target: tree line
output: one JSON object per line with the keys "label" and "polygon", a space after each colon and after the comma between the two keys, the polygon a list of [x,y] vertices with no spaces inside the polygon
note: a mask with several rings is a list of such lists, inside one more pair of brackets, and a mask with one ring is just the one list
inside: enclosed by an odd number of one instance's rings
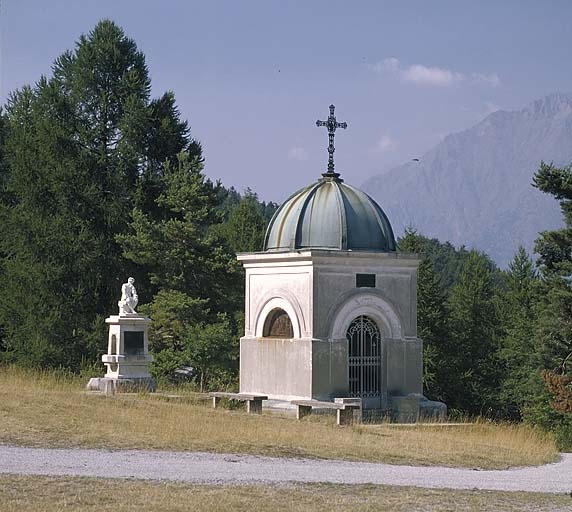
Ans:
{"label": "tree line", "polygon": [[144,56],[118,25],[105,19],[53,63],[51,76],[11,93],[0,119],[0,355],[3,361],[34,366],[65,367],[79,371],[97,361],[105,345],[105,316],[116,313],[119,288],[129,274],[135,277],[144,312],[153,317],[152,349],[157,355],[156,371],[164,375],[181,363],[191,361],[203,381],[214,380],[231,381],[236,375],[237,344],[242,306],[242,275],[234,253],[260,248],[264,227],[277,205],[260,202],[252,191],[242,194],[205,178],[202,148],[179,113],[172,91],[152,99],[149,74]]}
{"label": "tree line", "polygon": [[[243,323],[243,272],[235,258],[236,252],[261,250],[265,229],[278,205],[261,201],[250,189],[241,194],[205,177],[203,150],[178,110],[172,91],[154,99],[144,55],[118,25],[105,19],[53,63],[51,75],[12,93],[0,115],[0,362],[39,367],[63,367],[78,371],[93,368],[105,349],[105,317],[116,312],[120,283],[129,275],[134,276],[143,307],[138,309],[154,319],[149,341],[156,358],[153,370],[159,378],[169,378],[181,365],[194,367],[193,379],[200,387],[233,386],[238,373],[238,341]],[[507,270],[500,270],[485,254],[426,238],[410,228],[399,242],[399,249],[422,254],[418,285],[418,334],[424,341],[424,384],[427,397],[445,401],[453,412],[529,422],[554,430],[562,446],[572,445],[571,393],[572,367],[572,170],[543,163],[534,178],[534,186],[560,200],[566,226],[560,230],[541,233],[536,245],[536,263],[521,248]]]}
{"label": "tree line", "polygon": [[424,392],[431,398],[444,401],[453,412],[514,421],[526,421],[554,431],[561,446],[572,449],[572,167],[559,168],[542,162],[533,179],[533,186],[559,199],[564,218],[563,229],[541,232],[534,247],[539,258],[534,262],[521,246],[506,270],[500,270],[485,253],[474,250],[456,249],[450,244],[426,238],[410,228],[399,242],[400,249],[423,255],[418,278],[418,336],[424,340]]}

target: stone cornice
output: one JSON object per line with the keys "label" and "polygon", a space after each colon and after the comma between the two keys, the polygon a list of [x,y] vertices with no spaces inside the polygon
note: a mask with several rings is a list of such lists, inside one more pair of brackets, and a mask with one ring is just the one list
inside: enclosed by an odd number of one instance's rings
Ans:
{"label": "stone cornice", "polygon": [[320,249],[313,249],[309,250],[275,251],[237,254],[237,259],[242,262],[245,267],[270,266],[280,264],[305,265],[323,264],[327,265],[332,264],[350,263],[359,266],[365,264],[406,267],[417,267],[420,261],[419,256],[413,253],[395,252],[357,251],[347,251]]}

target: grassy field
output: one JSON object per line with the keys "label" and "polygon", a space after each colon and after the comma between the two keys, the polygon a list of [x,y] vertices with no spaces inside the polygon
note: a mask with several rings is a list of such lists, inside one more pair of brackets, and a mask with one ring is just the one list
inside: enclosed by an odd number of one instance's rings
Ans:
{"label": "grassy field", "polygon": [[399,427],[384,425],[356,425],[339,428],[330,417],[309,417],[299,423],[292,418],[273,415],[249,416],[238,410],[210,409],[207,402],[193,403],[193,394],[185,401],[170,401],[151,395],[118,395],[111,397],[89,394],[84,391],[86,382],[75,377],[3,367],[0,371],[0,442],[30,446],[189,450],[259,454],[274,456],[297,456],[425,465],[439,465],[484,468],[503,468],[514,466],[543,464],[557,459],[557,451],[553,440],[549,435],[522,425],[482,423],[447,427]]}
{"label": "grassy field", "polygon": [[365,485],[356,486],[315,484],[279,486],[205,486],[126,480],[113,480],[89,478],[12,476],[0,476],[0,510],[7,512],[58,512],[62,510],[93,512],[131,512],[143,510],[164,511],[210,510],[229,511],[264,511],[375,510],[408,511],[412,510],[521,512],[571,510],[572,498],[566,495],[554,495],[534,493],[435,490],[414,488]]}

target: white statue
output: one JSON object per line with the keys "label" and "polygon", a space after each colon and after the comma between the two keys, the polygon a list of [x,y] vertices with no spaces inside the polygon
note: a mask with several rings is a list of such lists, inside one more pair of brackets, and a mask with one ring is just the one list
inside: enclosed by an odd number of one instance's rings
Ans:
{"label": "white statue", "polygon": [[135,281],[133,277],[129,277],[128,282],[123,284],[121,290],[121,299],[118,303],[120,316],[130,314],[137,314],[135,310],[138,303],[138,297],[136,289],[134,285],[134,281]]}

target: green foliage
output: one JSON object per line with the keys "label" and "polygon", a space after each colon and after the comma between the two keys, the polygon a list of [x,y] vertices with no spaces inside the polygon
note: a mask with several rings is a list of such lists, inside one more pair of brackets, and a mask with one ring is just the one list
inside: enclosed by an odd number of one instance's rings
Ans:
{"label": "green foliage", "polygon": [[156,290],[177,291],[204,302],[212,312],[234,312],[242,301],[240,294],[240,271],[234,255],[211,227],[221,220],[219,212],[216,208],[218,199],[216,187],[202,174],[202,162],[182,153],[175,165],[166,164],[164,176],[165,188],[156,203],[166,211],[163,218],[158,220],[136,208],[132,213],[130,232],[118,236],[126,258],[138,264],[149,267],[149,280]]}
{"label": "green foliage", "polygon": [[237,207],[240,202],[242,196],[234,187],[226,188],[224,186],[220,185],[217,192],[219,201],[219,209],[223,216],[224,220],[228,220],[230,213]]}
{"label": "green foliage", "polygon": [[218,190],[218,193],[220,201],[220,209],[223,213],[225,220],[228,220],[230,214],[240,203],[243,198],[249,197],[257,202],[261,213],[267,225],[277,210],[279,205],[274,202],[259,201],[257,194],[248,187],[242,195],[232,187],[228,188],[228,189],[221,185]]}
{"label": "green foliage", "polygon": [[[171,91],[156,99],[150,99],[151,84],[144,56],[115,23],[104,20],[53,63],[53,77],[40,79],[34,87],[25,87],[10,96],[6,115],[0,114],[0,323],[2,359],[35,366],[67,366],[77,370],[96,359],[106,340],[104,317],[115,310],[120,281],[128,273],[136,277],[143,310],[155,319],[150,337],[159,372],[166,373],[182,363],[196,366],[202,383],[220,381],[231,382],[236,374],[237,333],[235,315],[242,306],[240,269],[228,244],[218,232],[225,215],[221,204],[225,194],[233,195],[204,178],[201,146],[190,137],[188,124],[182,121]],[[242,210],[252,205],[256,215],[264,216],[267,206],[250,193],[231,213],[230,225],[239,226]],[[259,229],[261,217],[250,218],[248,208],[245,216]]]}
{"label": "green foliage", "polygon": [[539,309],[538,335],[541,345],[541,354],[543,358],[543,366],[548,369],[553,369],[562,374],[572,374],[572,178],[572,166],[560,169],[543,163],[534,178],[534,183],[541,191],[552,194],[560,203],[566,227],[559,230],[542,232],[534,247],[539,254],[539,266],[542,273],[541,289]]}
{"label": "green foliage", "polygon": [[239,345],[236,329],[226,315],[220,315],[216,322],[206,325],[196,324],[188,331],[188,351],[190,363],[197,369],[200,388],[208,387],[212,389],[218,386],[225,387],[236,383],[238,372],[238,365]]}
{"label": "green foliage", "polygon": [[554,409],[551,404],[552,396],[549,392],[545,384],[540,370],[536,370],[532,374],[530,379],[529,397],[522,410],[522,417],[525,422],[538,426],[553,433],[555,437],[559,450],[566,451],[572,451],[572,415],[560,412]]}
{"label": "green foliage", "polygon": [[451,312],[451,342],[447,367],[447,372],[450,384],[447,388],[447,401],[450,407],[474,414],[494,415],[498,405],[498,389],[501,377],[498,350],[500,331],[499,313],[496,297],[494,271],[487,257],[475,251],[470,251],[457,282],[451,290],[449,305]]}
{"label": "green foliage", "polygon": [[[543,192],[553,195],[560,203],[565,225],[559,230],[541,232],[534,248],[539,255],[538,263],[541,274],[535,333],[540,368],[562,376],[572,376],[572,185],[572,166],[558,168],[543,162],[534,177],[534,185]],[[550,405],[551,397],[538,373],[535,392],[524,414],[526,420],[550,428],[556,432],[561,445],[572,449],[572,418],[570,414],[557,411]]]}
{"label": "green foliage", "polygon": [[[465,261],[469,253],[463,246],[457,249],[449,242],[441,242],[436,239],[431,239],[419,234],[417,234],[416,244],[416,248],[414,252],[421,254],[430,261],[441,286],[448,292],[453,285],[458,279]],[[399,240],[398,244],[401,250],[409,250],[402,246],[403,241],[407,238],[407,233],[417,233],[412,226],[406,229],[405,238]]]}
{"label": "green foliage", "polygon": [[108,256],[109,248],[105,232],[109,227],[102,208],[97,202],[98,188],[92,174],[91,162],[74,138],[71,124],[66,121],[70,114],[70,104],[60,97],[54,84],[41,79],[35,91],[28,88],[13,96],[8,109],[10,129],[5,151],[11,168],[7,189],[14,203],[2,207],[0,225],[4,278],[0,284],[0,321],[6,328],[6,349],[19,360],[33,364],[78,364],[82,354],[91,350],[86,335],[105,299],[101,292],[105,284],[102,278],[111,263]]}
{"label": "green foliage", "polygon": [[133,210],[129,233],[117,236],[126,257],[135,263],[149,267],[150,284],[156,291],[150,303],[142,310],[155,319],[150,332],[150,348],[156,356],[154,371],[157,377],[170,376],[179,366],[191,366],[196,369],[198,382],[201,388],[232,382],[237,372],[237,328],[228,320],[242,305],[242,275],[234,254],[225,244],[218,234],[222,217],[219,207],[218,187],[204,177],[202,161],[182,153],[176,163],[165,165],[163,193],[155,200],[164,213],[158,219],[138,209]]}
{"label": "green foliage", "polygon": [[501,362],[499,352],[499,340],[502,332],[500,304],[498,298],[502,288],[498,269],[486,255],[473,251],[468,251],[463,247],[456,249],[450,244],[426,238],[409,227],[399,243],[400,250],[421,254],[422,258],[418,271],[418,336],[424,341],[424,388],[430,398],[446,402],[451,410],[472,414],[499,415],[498,387],[501,381]]}
{"label": "green foliage", "polygon": [[404,236],[399,242],[400,250],[419,254],[422,258],[418,271],[417,296],[417,311],[418,335],[423,341],[423,379],[425,391],[428,397],[435,400],[444,400],[448,383],[446,365],[447,351],[450,344],[449,337],[449,313],[447,303],[446,293],[435,270],[435,263],[424,252],[428,245],[426,238],[418,234],[415,230],[407,229]]}
{"label": "green foliage", "polygon": [[535,247],[539,255],[539,273],[524,249],[520,248],[506,271],[500,272],[486,255],[424,237],[410,228],[399,242],[400,249],[421,254],[423,258],[418,274],[418,334],[424,341],[424,383],[427,395],[446,402],[451,410],[526,421],[554,431],[561,448],[572,448],[572,417],[551,407],[551,397],[540,374],[544,368],[561,375],[570,375],[572,362],[572,290],[570,286],[572,271],[572,228],[571,224],[572,200],[572,172],[569,168],[559,169],[543,163],[534,180],[536,186],[560,200],[566,226],[560,230],[542,233]]}
{"label": "green foliage", "polygon": [[500,396],[502,415],[507,418],[514,420],[520,420],[522,416],[522,410],[531,399],[531,393],[535,386],[533,382],[538,371],[540,360],[535,340],[535,327],[537,320],[537,304],[539,292],[539,279],[533,263],[521,246],[504,274],[505,280],[505,287],[501,304],[502,323],[504,330],[499,354],[503,365],[503,378]]}
{"label": "green foliage", "polygon": [[206,307],[208,300],[192,298],[183,292],[170,290],[160,290],[153,298],[152,302],[139,309],[154,319],[149,332],[150,350],[154,355],[155,359],[151,369],[154,375],[160,380],[172,378],[176,369],[183,367],[192,367],[195,371],[194,380],[201,389],[213,389],[218,386],[224,388],[235,384],[238,368],[238,322],[231,322],[227,314],[220,314],[212,317]]}
{"label": "green foliage", "polygon": [[200,160],[200,146],[190,138],[186,122],[181,122],[171,92],[156,100],[150,100],[150,80],[143,55],[119,27],[109,21],[102,21],[87,35],[80,38],[74,50],[66,52],[54,62],[52,78],[43,77],[32,87],[25,87],[11,95],[6,109],[7,129],[2,122],[2,138],[7,133],[2,149],[2,173],[8,168],[9,174],[0,206],[0,248],[2,275],[0,282],[0,322],[5,332],[3,351],[11,360],[34,365],[66,365],[78,369],[83,357],[94,358],[104,345],[99,319],[115,309],[120,280],[128,270],[138,277],[145,274],[145,269],[128,267],[114,236],[125,231],[133,206],[150,215],[162,215],[156,199],[161,195],[165,162],[174,162],[181,150]]}
{"label": "green foliage", "polygon": [[[558,168],[551,164],[547,164],[542,161],[540,167],[533,178],[533,182],[534,186],[544,193],[548,193],[552,195],[559,201],[563,215],[565,224],[567,228],[572,227],[572,166]],[[543,253],[543,263],[548,264],[549,255]]]}
{"label": "green foliage", "polygon": [[262,211],[262,206],[257,200],[256,194],[246,193],[242,198],[235,208],[231,210],[228,219],[222,227],[221,233],[227,241],[234,252],[253,252],[262,251],[267,223]]}
{"label": "green foliage", "polygon": [[194,298],[182,292],[173,290],[160,290],[153,298],[152,302],[140,307],[140,311],[153,319],[149,333],[150,351],[155,354],[167,350],[175,352],[182,350],[185,344],[184,340],[191,325],[195,323],[205,323],[208,313],[207,300]]}
{"label": "green foliage", "polygon": [[218,191],[220,202],[220,209],[224,218],[224,223],[220,225],[217,231],[227,242],[234,252],[254,252],[262,250],[267,226],[278,207],[277,203],[269,202],[261,202],[255,193],[248,189],[241,195],[234,188],[226,189],[221,186]]}

